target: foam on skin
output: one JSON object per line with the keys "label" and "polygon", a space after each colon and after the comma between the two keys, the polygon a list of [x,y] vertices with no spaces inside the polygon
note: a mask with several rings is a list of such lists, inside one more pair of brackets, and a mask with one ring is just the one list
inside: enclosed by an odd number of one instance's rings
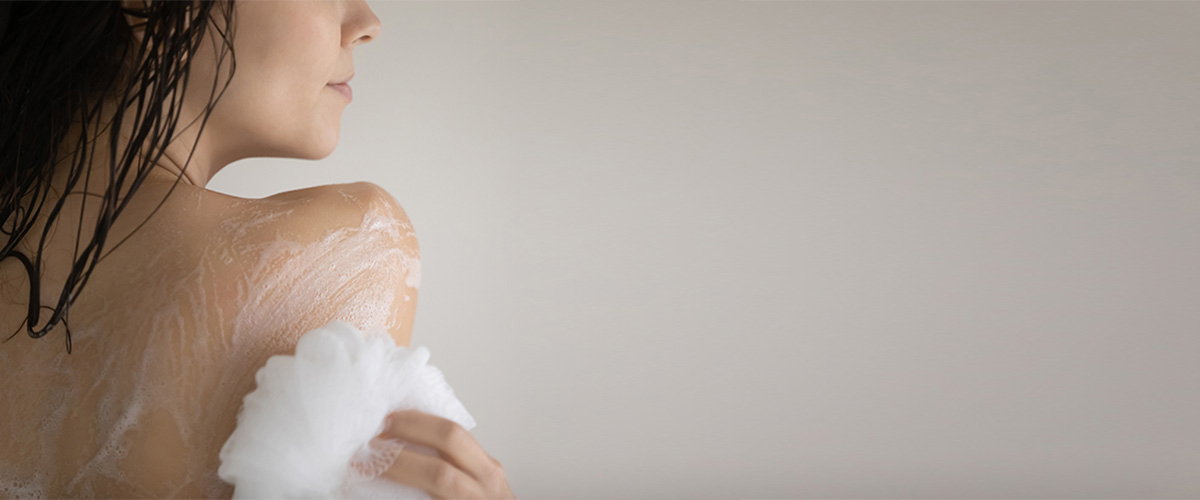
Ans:
{"label": "foam on skin", "polygon": [[[186,237],[182,226],[148,225],[100,265],[69,313],[74,352],[66,355],[60,324],[47,338],[31,339],[22,332],[0,347],[0,497],[231,497],[233,488],[216,477],[219,448],[234,429],[242,397],[254,388],[254,373],[271,355],[291,353],[300,334],[338,318],[362,329],[383,328],[392,333],[410,331],[420,280],[419,252],[413,227],[397,204],[352,185],[335,185],[344,202],[360,208],[361,221],[320,226],[325,230],[306,234],[278,221],[315,214],[318,196],[295,200],[240,200],[224,205],[218,225],[202,238]],[[175,191],[180,206],[202,207],[201,194]],[[46,295],[43,305],[56,298]]]}

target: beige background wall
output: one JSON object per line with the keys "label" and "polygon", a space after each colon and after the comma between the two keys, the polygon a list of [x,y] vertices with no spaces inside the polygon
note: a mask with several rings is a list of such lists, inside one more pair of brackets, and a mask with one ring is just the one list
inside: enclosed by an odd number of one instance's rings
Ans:
{"label": "beige background wall", "polygon": [[520,498],[1200,498],[1200,2],[580,0],[372,1],[384,27],[380,39],[355,51],[354,102],[346,109],[338,151],[323,160],[255,159],[232,164],[210,184],[219,191],[254,197],[316,184],[368,180],[386,187],[403,205],[421,236],[422,284],[413,344],[426,346],[479,424],[473,433],[505,466]]}

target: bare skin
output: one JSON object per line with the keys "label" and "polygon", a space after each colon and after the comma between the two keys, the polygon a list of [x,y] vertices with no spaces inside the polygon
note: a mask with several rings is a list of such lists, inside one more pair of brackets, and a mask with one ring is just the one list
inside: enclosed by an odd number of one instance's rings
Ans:
{"label": "bare skin", "polygon": [[[395,199],[379,186],[363,182],[312,187],[254,200],[226,195],[203,188],[216,172],[237,159],[259,156],[317,159],[328,155],[336,144],[341,110],[349,102],[326,85],[352,74],[351,48],[377,37],[380,23],[363,1],[239,2],[239,34],[236,43],[239,71],[193,149],[199,121],[182,131],[114,224],[102,254],[106,254],[69,311],[73,353],[66,355],[62,323],[38,340],[23,333],[30,286],[24,270],[14,258],[0,263],[0,324],[5,335],[22,330],[0,346],[0,484],[0,496],[77,497],[231,497],[233,488],[216,477],[219,447],[233,431],[241,398],[254,388],[254,373],[271,355],[291,353],[298,335],[336,319],[364,328],[385,328],[400,345],[410,345],[419,285],[419,245],[409,219]],[[513,498],[501,466],[463,429],[451,421],[418,412],[399,412],[386,434],[436,449],[439,458],[404,451],[384,477],[428,491],[437,498]],[[42,252],[41,304],[54,306],[74,254],[77,228],[82,242],[89,240],[99,204],[81,192],[101,193],[106,182],[107,142],[96,141],[90,181],[73,188]],[[208,98],[208,88],[194,94],[190,85],[180,128],[197,116]],[[193,66],[193,78],[212,82],[216,69],[214,54],[203,52]],[[36,255],[40,222],[21,245],[25,255]],[[55,168],[54,193],[65,192],[65,166]],[[150,213],[165,196],[167,200],[151,218]]]}

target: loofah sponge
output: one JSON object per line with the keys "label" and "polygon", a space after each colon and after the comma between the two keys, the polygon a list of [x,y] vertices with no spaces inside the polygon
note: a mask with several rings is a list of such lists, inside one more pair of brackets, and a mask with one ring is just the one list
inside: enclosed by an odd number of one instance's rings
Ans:
{"label": "loofah sponge", "polygon": [[237,426],[220,451],[219,477],[235,486],[234,498],[431,498],[425,491],[377,477],[391,466],[402,447],[436,457],[435,450],[393,439],[375,439],[384,429],[386,415],[394,411],[414,409],[452,420],[469,430],[477,424],[458,399],[438,368],[427,363],[431,352],[425,347],[399,347],[385,330],[362,331],[346,322],[335,320],[322,327],[308,331],[299,338],[294,355],[275,355],[255,374],[256,388],[244,397],[237,421]]}

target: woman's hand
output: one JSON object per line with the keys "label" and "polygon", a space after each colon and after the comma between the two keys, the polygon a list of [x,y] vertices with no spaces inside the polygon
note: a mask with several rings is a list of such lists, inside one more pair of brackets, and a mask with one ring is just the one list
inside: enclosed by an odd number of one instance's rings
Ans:
{"label": "woman's hand", "polygon": [[435,499],[515,499],[506,479],[506,474],[501,464],[483,450],[481,446],[467,430],[452,420],[415,410],[407,410],[389,413],[389,422],[381,437],[398,439],[437,450],[439,458],[403,448],[394,463],[381,477],[426,491]]}

